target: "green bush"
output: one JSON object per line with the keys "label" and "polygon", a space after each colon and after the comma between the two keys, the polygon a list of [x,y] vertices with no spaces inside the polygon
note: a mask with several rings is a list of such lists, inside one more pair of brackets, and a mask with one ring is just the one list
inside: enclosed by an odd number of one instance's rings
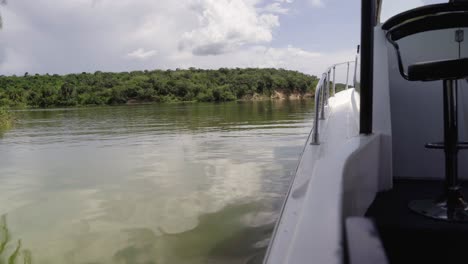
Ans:
{"label": "green bush", "polygon": [[298,72],[281,69],[256,69],[258,68],[206,70],[191,68],[189,69],[142,71],[111,73],[102,72],[61,75],[47,75],[0,76],[0,107],[40,107],[125,104],[130,101],[135,102],[164,102],[197,101],[209,102],[214,101],[230,101],[252,96],[256,94],[269,96],[278,90],[286,94],[314,92],[317,77]]}
{"label": "green bush", "polygon": [[9,128],[12,126],[13,122],[13,118],[11,112],[4,108],[0,108],[0,130],[4,130]]}

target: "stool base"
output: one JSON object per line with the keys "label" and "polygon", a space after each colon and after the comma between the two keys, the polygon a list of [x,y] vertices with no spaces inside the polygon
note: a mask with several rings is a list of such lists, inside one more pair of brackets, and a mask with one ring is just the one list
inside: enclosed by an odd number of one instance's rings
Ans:
{"label": "stool base", "polygon": [[[451,222],[468,222],[468,205],[463,198],[460,190],[453,190],[449,196],[434,200],[414,200],[409,203],[409,208],[413,211],[417,213],[437,220],[441,220]],[[447,201],[451,195],[451,201],[449,207]]]}

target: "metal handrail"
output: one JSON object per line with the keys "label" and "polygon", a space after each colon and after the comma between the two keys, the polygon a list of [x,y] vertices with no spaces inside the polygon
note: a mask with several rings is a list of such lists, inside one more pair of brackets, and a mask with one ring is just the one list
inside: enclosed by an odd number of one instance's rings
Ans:
{"label": "metal handrail", "polygon": [[[324,113],[323,109],[320,109],[320,98],[321,98],[320,94],[323,93],[323,83],[325,79],[326,78],[323,78],[324,73],[318,83],[315,92],[315,112],[314,125],[313,129],[311,145],[319,145],[319,134],[318,130],[319,126],[319,112]],[[322,119],[321,115],[320,119]],[[324,101],[326,100],[321,100]]]}
{"label": "metal handrail", "polygon": [[[350,63],[354,63],[358,60],[354,61],[348,61],[340,63],[335,64],[327,68],[327,69],[322,75],[322,76],[317,84],[315,92],[315,112],[314,125],[312,133],[312,138],[311,145],[320,145],[319,136],[319,120],[325,120],[325,105],[328,105],[328,101],[330,96],[330,76],[333,76],[332,86],[333,96],[335,96],[336,90],[335,91],[336,84],[335,80],[336,72],[336,66],[347,64],[347,68],[346,89],[348,89],[349,77]],[[356,69],[354,75],[354,83],[356,79]]]}

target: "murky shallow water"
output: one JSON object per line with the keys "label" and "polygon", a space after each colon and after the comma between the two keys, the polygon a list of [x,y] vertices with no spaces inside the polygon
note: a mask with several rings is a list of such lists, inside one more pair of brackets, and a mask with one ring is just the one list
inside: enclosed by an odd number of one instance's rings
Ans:
{"label": "murky shallow water", "polygon": [[[0,214],[6,215],[0,222],[0,262],[14,253],[21,238],[21,246],[17,260],[22,264],[24,257],[32,259],[32,263],[146,263],[257,263],[261,261],[304,143],[310,129],[313,109],[311,101],[277,101],[216,104],[152,105],[23,111],[17,112],[18,124],[0,138]],[[9,234],[7,242],[5,232],[8,228]]]}

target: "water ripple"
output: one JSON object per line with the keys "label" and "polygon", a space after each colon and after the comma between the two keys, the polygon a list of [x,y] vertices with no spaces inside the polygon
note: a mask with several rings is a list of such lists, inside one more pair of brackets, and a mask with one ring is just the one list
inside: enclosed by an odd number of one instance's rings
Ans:
{"label": "water ripple", "polygon": [[36,263],[134,263],[138,260],[161,263],[244,263],[255,259],[260,261],[304,143],[312,124],[312,101],[271,101],[215,104],[151,105],[16,111],[18,123],[0,139],[0,214],[8,214],[9,227],[15,239],[22,239],[24,248],[29,249]]}

